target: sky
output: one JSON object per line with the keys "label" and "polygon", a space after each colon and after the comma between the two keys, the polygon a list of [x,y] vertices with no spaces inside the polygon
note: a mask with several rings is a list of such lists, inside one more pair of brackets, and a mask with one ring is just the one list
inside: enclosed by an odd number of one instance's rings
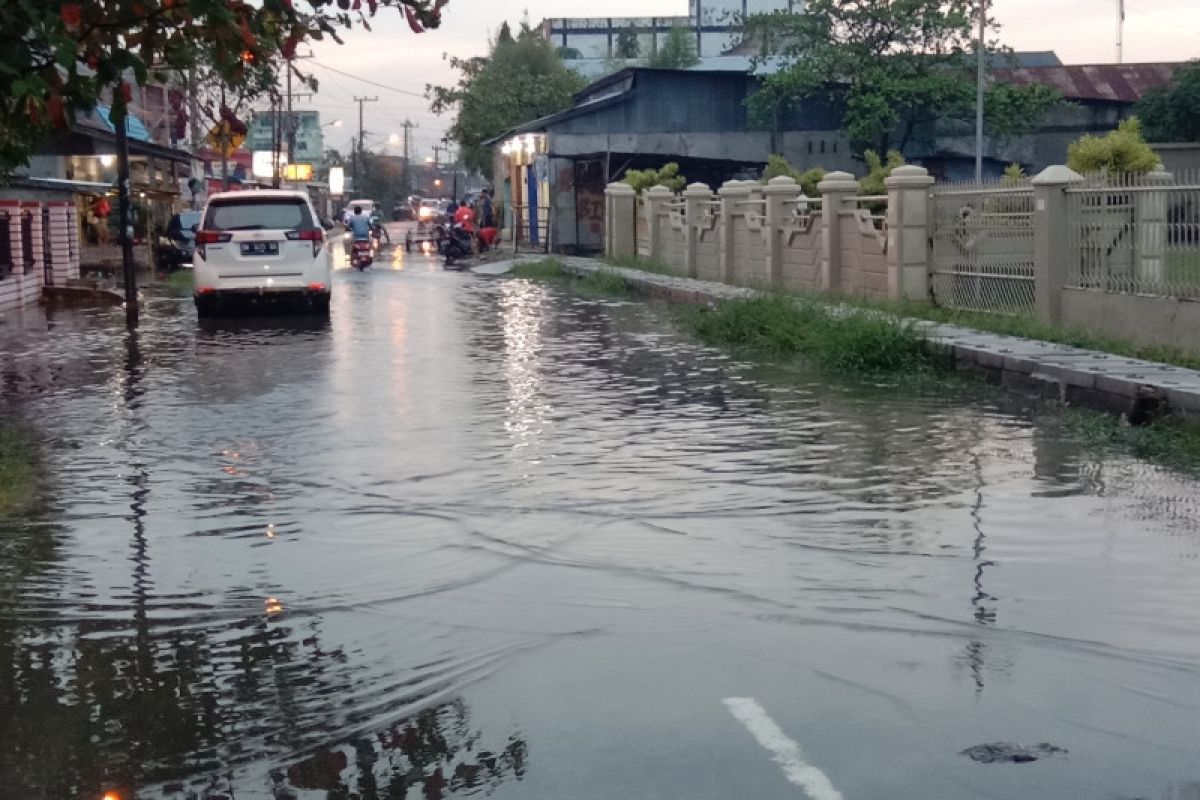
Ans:
{"label": "sky", "polygon": [[[346,152],[358,126],[358,107],[353,97],[377,97],[380,101],[363,105],[367,147],[402,154],[401,146],[388,144],[391,137],[401,135],[403,121],[410,120],[419,127],[412,130],[417,157],[431,156],[452,120],[432,114],[423,96],[427,83],[451,85],[456,78],[443,55],[471,56],[486,53],[489,37],[506,19],[515,25],[525,15],[535,24],[546,17],[587,16],[662,16],[687,14],[687,0],[609,0],[599,5],[593,0],[448,0],[441,28],[415,36],[395,10],[384,10],[374,19],[371,32],[359,29],[344,35],[345,44],[318,42],[304,68],[318,78],[319,90],[314,98],[295,98],[295,107],[320,110],[327,144]],[[1064,63],[1112,63],[1116,62],[1117,0],[992,0],[992,14],[1001,26],[1000,39],[1015,50],[1054,50]],[[1177,61],[1200,58],[1200,0],[1126,0],[1124,62]],[[340,119],[345,123],[340,128],[328,124]]]}

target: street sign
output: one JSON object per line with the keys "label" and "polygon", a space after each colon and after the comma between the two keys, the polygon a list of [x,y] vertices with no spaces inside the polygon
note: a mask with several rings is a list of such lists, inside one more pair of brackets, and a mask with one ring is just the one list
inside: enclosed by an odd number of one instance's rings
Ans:
{"label": "street sign", "polygon": [[244,144],[247,134],[234,131],[229,120],[223,120],[211,128],[206,137],[206,141],[209,146],[226,157],[230,157]]}

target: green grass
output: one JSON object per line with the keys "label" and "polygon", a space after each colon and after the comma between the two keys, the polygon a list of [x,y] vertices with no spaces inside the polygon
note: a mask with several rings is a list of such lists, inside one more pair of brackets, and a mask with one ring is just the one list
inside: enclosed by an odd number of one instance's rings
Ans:
{"label": "green grass", "polygon": [[180,296],[191,295],[193,290],[193,274],[192,270],[179,269],[168,274],[166,281],[169,290],[172,295]]}
{"label": "green grass", "polygon": [[41,474],[38,448],[32,435],[22,428],[0,425],[0,515],[10,514],[28,506],[32,500]]}
{"label": "green grass", "polygon": [[605,256],[602,261],[614,267],[639,270],[658,274],[673,275],[681,275],[680,271],[673,268],[661,262],[640,256]]}
{"label": "green grass", "polygon": [[883,315],[855,312],[835,316],[820,302],[800,300],[788,294],[776,293],[749,299],[726,301],[713,308],[683,307],[678,312],[685,328],[705,343],[733,348],[774,359],[801,356],[823,369],[865,374],[938,372],[948,367],[948,360],[937,356],[923,337],[908,323]]}
{"label": "green grass", "polygon": [[623,277],[613,271],[603,269],[581,275],[565,270],[559,260],[550,258],[534,262],[522,262],[515,265],[509,274],[516,277],[560,283],[571,290],[584,295],[612,297],[627,295],[631,288]]}
{"label": "green grass", "polygon": [[1104,451],[1129,453],[1139,458],[1163,464],[1193,474],[1200,474],[1200,424],[1172,416],[1161,416],[1143,425],[1131,426],[1112,416],[1083,409],[1063,408],[1060,412],[1062,422],[1066,430],[1086,443],[1089,447]]}
{"label": "green grass", "polygon": [[898,317],[952,324],[987,332],[1050,342],[1196,369],[1200,369],[1200,352],[1193,352],[1178,348],[1139,344],[1090,332],[1081,328],[1045,324],[1028,315],[1015,315],[948,309],[923,301],[902,300],[898,301],[868,299],[836,295],[800,293],[795,296],[808,300],[834,305],[841,305],[884,312]]}
{"label": "green grass", "polygon": [[509,274],[516,277],[538,280],[559,279],[565,278],[567,274],[564,270],[561,262],[556,259],[549,258],[536,261],[525,261],[515,264]]}

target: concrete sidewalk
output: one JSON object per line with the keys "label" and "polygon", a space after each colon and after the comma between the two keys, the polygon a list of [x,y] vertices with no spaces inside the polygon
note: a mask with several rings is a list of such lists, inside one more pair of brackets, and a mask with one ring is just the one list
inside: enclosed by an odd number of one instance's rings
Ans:
{"label": "concrete sidewalk", "polygon": [[[1174,413],[1192,419],[1200,419],[1200,371],[1041,341],[984,332],[958,326],[913,319],[913,324],[932,342],[945,348],[958,368],[979,371],[995,383],[1022,393],[1059,400],[1065,404],[1134,417],[1142,411],[1165,405]],[[756,296],[753,289],[681,277],[613,267],[591,258],[559,257],[565,268],[580,275],[603,269],[616,272],[639,291],[676,302],[699,303]]]}

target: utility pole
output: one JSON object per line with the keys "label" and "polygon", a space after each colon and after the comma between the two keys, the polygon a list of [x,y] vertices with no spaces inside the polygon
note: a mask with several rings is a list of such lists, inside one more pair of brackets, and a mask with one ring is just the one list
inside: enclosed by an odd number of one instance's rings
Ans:
{"label": "utility pole", "polygon": [[376,102],[380,99],[377,97],[361,97],[354,96],[353,101],[359,104],[359,129],[357,154],[354,159],[353,178],[353,191],[357,194],[360,190],[359,178],[360,168],[360,164],[364,148],[364,104],[370,102]]}
{"label": "utility pole", "polygon": [[1125,21],[1125,0],[1118,0],[1118,23],[1116,49],[1117,59],[1118,64],[1123,63],[1123,32]]}
{"label": "utility pole", "polygon": [[975,179],[977,183],[982,182],[983,124],[984,84],[985,62],[985,37],[987,18],[987,0],[980,0],[979,19],[979,29],[977,45],[976,140],[975,167]]}
{"label": "utility pole", "polygon": [[412,193],[411,167],[410,146],[411,139],[410,134],[411,129],[419,127],[417,124],[411,122],[407,117],[401,127],[404,129],[403,136],[403,153],[404,175],[406,186],[406,191]]}
{"label": "utility pole", "polygon": [[110,118],[114,125],[118,165],[118,214],[125,298],[126,324],[130,330],[137,328],[139,323],[139,314],[132,237],[132,222],[130,188],[129,153],[127,127],[128,112],[125,101],[118,95],[114,100]]}

